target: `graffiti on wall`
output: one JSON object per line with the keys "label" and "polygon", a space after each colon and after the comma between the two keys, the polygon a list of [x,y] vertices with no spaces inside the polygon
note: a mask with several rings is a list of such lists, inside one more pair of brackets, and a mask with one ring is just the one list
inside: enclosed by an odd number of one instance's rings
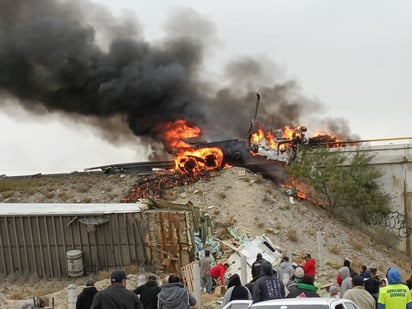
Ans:
{"label": "graffiti on wall", "polygon": [[409,237],[412,233],[412,228],[407,226],[407,220],[406,216],[398,212],[391,212],[388,216],[384,216],[381,214],[375,214],[370,216],[370,225],[377,225],[391,229],[396,230],[399,237],[404,238]]}

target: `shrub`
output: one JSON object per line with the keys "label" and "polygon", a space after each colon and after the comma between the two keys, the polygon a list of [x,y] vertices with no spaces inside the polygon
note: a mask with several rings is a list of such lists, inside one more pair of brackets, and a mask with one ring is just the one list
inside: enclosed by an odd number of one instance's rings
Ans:
{"label": "shrub", "polygon": [[287,232],[287,239],[294,242],[298,241],[298,237],[297,232],[295,229],[291,228],[289,228]]}

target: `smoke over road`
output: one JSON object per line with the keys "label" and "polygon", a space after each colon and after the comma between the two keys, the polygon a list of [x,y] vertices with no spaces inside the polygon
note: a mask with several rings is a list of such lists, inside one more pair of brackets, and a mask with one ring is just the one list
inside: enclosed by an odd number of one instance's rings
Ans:
{"label": "smoke over road", "polygon": [[[167,23],[167,36],[160,42],[150,42],[145,40],[137,18],[130,16],[115,18],[102,7],[83,1],[33,0],[5,0],[0,3],[0,93],[0,108],[6,97],[12,97],[26,109],[36,113],[60,112],[66,116],[82,120],[100,128],[106,138],[115,139],[123,134],[125,125],[138,137],[146,141],[159,141],[159,125],[169,121],[184,119],[201,128],[205,136],[222,138],[245,137],[254,109],[255,93],[258,89],[263,99],[259,113],[261,121],[275,128],[285,125],[299,124],[303,116],[315,115],[323,109],[320,103],[303,95],[298,84],[293,81],[276,82],[276,72],[267,60],[258,60],[250,58],[235,59],[225,67],[226,87],[216,87],[213,81],[205,80],[202,73],[207,52],[214,39],[215,28],[212,22],[190,9],[176,13]],[[342,137],[349,137],[350,133],[346,123],[340,120],[330,122]]]}

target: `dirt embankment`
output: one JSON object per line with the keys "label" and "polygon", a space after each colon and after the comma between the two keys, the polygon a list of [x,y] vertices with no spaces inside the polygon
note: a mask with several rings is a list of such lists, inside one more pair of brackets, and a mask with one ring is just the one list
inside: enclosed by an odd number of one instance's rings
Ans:
{"label": "dirt embankment", "polygon": [[[234,227],[240,233],[256,236],[264,234],[290,258],[297,260],[305,253],[310,253],[319,263],[317,280],[322,284],[335,281],[337,270],[342,264],[345,257],[351,258],[355,271],[362,265],[378,267],[378,274],[383,276],[388,267],[398,267],[405,278],[409,275],[409,258],[384,244],[378,244],[379,235],[383,231],[366,229],[361,230],[344,225],[330,216],[326,210],[313,205],[308,202],[295,200],[294,204],[276,185],[260,176],[240,168],[230,168],[212,174],[210,178],[198,181],[192,185],[170,189],[164,195],[166,199],[184,203],[190,201],[207,212],[215,222],[215,236],[224,239],[231,240],[227,227]],[[119,202],[125,197],[141,178],[131,173],[107,174],[96,172],[49,176],[47,175],[25,178],[0,178],[0,202],[19,203],[108,203]],[[48,295],[55,298],[55,308],[67,308],[67,285],[76,284],[78,293],[88,278],[81,278],[55,281],[27,278],[6,278],[0,282],[0,302],[5,306],[14,306],[23,299],[29,299],[34,296]],[[89,276],[100,279],[96,286],[100,289],[107,286],[109,273],[103,273],[98,275],[93,274]],[[323,244],[322,252],[318,251],[318,232],[322,233]],[[205,300],[205,307],[215,306],[215,298]],[[127,288],[134,289],[138,281],[129,280]],[[130,274],[135,275],[131,267]]]}

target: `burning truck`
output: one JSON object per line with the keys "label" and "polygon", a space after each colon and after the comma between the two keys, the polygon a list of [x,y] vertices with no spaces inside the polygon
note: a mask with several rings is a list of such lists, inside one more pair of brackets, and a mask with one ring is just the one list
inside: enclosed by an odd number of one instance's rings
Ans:
{"label": "burning truck", "polygon": [[260,95],[257,94],[255,113],[250,125],[246,140],[232,139],[208,142],[200,140],[201,133],[200,129],[189,127],[185,121],[178,121],[168,127],[173,129],[165,132],[164,138],[165,144],[170,145],[174,156],[175,168],[184,173],[194,174],[202,170],[210,170],[233,166],[243,167],[259,173],[278,182],[283,181],[285,176],[283,166],[293,161],[299,160],[299,156],[303,148],[311,148],[320,146],[331,147],[341,147],[346,144],[330,133],[318,134],[310,138],[306,138],[307,128],[303,125],[292,127],[286,126],[277,130],[266,129],[258,123],[257,118],[260,102]]}
{"label": "burning truck", "polygon": [[344,143],[329,133],[319,134],[309,138],[306,137],[307,129],[303,124],[296,127],[285,126],[279,130],[267,129],[257,122],[261,95],[257,94],[255,112],[245,139],[229,139],[213,141],[203,140],[201,129],[195,126],[191,126],[187,121],[182,119],[166,123],[163,127],[161,138],[168,152],[172,154],[173,161],[148,162],[138,163],[114,164],[90,168],[91,169],[101,169],[106,172],[136,170],[141,173],[152,173],[154,169],[159,170],[172,170],[191,177],[198,175],[203,172],[225,168],[233,166],[242,167],[261,174],[279,184],[285,180],[284,166],[293,161],[299,160],[299,155],[304,147],[317,147],[321,145],[329,147],[344,146]]}

